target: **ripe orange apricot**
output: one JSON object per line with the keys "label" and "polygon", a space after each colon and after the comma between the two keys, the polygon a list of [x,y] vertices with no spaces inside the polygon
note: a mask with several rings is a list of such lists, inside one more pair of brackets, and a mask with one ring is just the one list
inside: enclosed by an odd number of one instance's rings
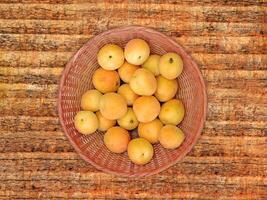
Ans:
{"label": "ripe orange apricot", "polygon": [[117,90],[120,85],[120,79],[118,73],[115,71],[110,71],[100,68],[94,72],[92,79],[93,84],[96,89],[103,93],[112,92],[118,91]]}
{"label": "ripe orange apricot", "polygon": [[119,119],[125,115],[127,111],[127,105],[126,101],[120,94],[114,93],[105,93],[100,99],[100,111],[103,116],[108,119],[113,120]]}
{"label": "ripe orange apricot", "polygon": [[138,98],[134,101],[133,108],[134,112],[139,122],[149,122],[153,120],[159,115],[160,109],[160,104],[157,99],[153,96],[143,96]]}
{"label": "ripe orange apricot", "polygon": [[104,143],[109,150],[115,153],[122,153],[126,151],[127,149],[128,144],[130,140],[130,136],[127,130],[117,126],[116,126],[109,129],[108,130],[105,134],[104,137]]}

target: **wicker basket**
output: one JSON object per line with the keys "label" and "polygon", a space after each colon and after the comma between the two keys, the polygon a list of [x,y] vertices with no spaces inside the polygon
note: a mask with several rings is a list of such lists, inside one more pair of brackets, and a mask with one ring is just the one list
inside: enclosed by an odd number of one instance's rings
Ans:
{"label": "wicker basket", "polygon": [[[98,35],[89,40],[71,59],[63,72],[60,84],[58,103],[59,115],[62,126],[65,133],[73,146],[80,156],[98,169],[114,174],[128,176],[130,177],[151,175],[163,171],[183,158],[191,149],[196,142],[202,130],[206,116],[206,110],[207,102],[204,82],[197,66],[188,54],[175,41],[163,34],[151,29],[143,27],[131,26],[109,30]],[[165,149],[159,144],[154,145],[154,156],[151,162],[145,165],[141,166],[133,164],[128,158],[127,153],[119,154],[111,153],[105,146],[103,142],[103,132],[98,132],[86,136],[79,133],[75,130],[74,123],[74,116],[80,109],[80,100],[83,93],[87,90],[93,88],[91,79],[94,72],[99,66],[97,62],[97,52],[104,44],[111,43],[115,43],[122,47],[132,38],[142,38],[148,42],[152,52],[161,55],[167,52],[176,52],[183,57],[184,65],[184,70],[178,79],[179,83],[179,89],[176,97],[182,100],[185,106],[186,112],[184,119],[179,126],[184,132],[186,136],[184,143],[178,148],[174,150],[169,150]]]}

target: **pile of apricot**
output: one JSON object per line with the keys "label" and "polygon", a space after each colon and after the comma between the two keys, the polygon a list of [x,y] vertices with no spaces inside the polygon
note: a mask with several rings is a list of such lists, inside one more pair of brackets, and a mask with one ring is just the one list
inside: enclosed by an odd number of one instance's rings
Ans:
{"label": "pile of apricot", "polygon": [[[182,73],[183,67],[183,60],[177,53],[171,52],[165,54],[161,56],[154,54],[150,55],[150,48],[147,42],[142,39],[135,38],[129,41],[123,50],[120,46],[113,44],[105,44],[99,51],[97,55],[97,60],[100,67],[93,73],[92,82],[95,89],[88,90],[82,95],[81,102],[81,111],[76,114],[74,121],[76,129],[82,134],[92,134],[98,130],[104,132],[104,144],[112,153],[122,153],[126,151],[130,160],[134,163],[140,165],[148,163],[153,158],[154,152],[153,144],[159,143],[165,148],[170,149],[174,149],[178,147],[183,143],[185,136],[182,130],[176,126],[184,119],[185,109],[183,103],[175,97],[178,91],[178,82],[177,77]],[[132,139],[130,131],[136,129],[138,133],[138,138]]]}

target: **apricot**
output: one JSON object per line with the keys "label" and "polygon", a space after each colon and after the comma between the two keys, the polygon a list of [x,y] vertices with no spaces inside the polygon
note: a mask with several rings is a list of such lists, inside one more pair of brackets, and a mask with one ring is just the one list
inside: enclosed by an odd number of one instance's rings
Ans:
{"label": "apricot", "polygon": [[115,126],[116,122],[116,120],[110,120],[106,118],[102,115],[100,111],[99,111],[95,113],[97,114],[96,115],[98,119],[99,123],[99,125],[98,130],[101,131],[105,131],[114,126]]}
{"label": "apricot", "polygon": [[169,100],[173,98],[176,94],[178,89],[178,83],[176,79],[171,80],[167,79],[160,75],[156,78],[157,80],[157,89],[155,93],[155,95],[160,102],[164,102]]}
{"label": "apricot", "polygon": [[181,57],[176,53],[166,53],[160,58],[159,63],[159,71],[161,75],[168,79],[174,79],[178,77],[182,72],[183,68],[183,61]]}
{"label": "apricot", "polygon": [[134,101],[133,108],[134,112],[139,122],[149,122],[153,120],[159,115],[160,109],[160,104],[157,99],[153,96],[143,96],[138,98]]}
{"label": "apricot", "polygon": [[90,90],[86,91],[82,96],[81,101],[81,108],[84,110],[92,111],[94,112],[98,110],[99,110],[99,102],[102,95],[98,90]]}
{"label": "apricot", "polygon": [[145,95],[149,96],[154,94],[157,88],[157,83],[156,79],[152,73],[149,70],[141,68],[142,69],[137,69],[134,73],[130,81],[130,86],[131,88],[136,94],[141,95]]}
{"label": "apricot", "polygon": [[154,119],[153,121],[145,123],[139,123],[138,128],[138,133],[139,137],[141,137],[147,139],[150,143],[154,144],[158,142],[158,136],[161,129],[163,125],[161,121],[158,119]]}
{"label": "apricot", "polygon": [[124,84],[120,86],[118,90],[118,94],[122,95],[126,100],[128,106],[134,105],[133,104],[133,103],[139,96],[133,92],[134,91],[130,88],[129,84]]}
{"label": "apricot", "polygon": [[100,111],[103,116],[108,119],[113,120],[119,119],[125,115],[127,111],[127,105],[126,101],[120,94],[114,93],[105,93],[100,99]]}
{"label": "apricot", "polygon": [[89,134],[94,133],[97,129],[99,125],[99,124],[98,120],[96,116],[93,112],[89,111],[79,111],[76,115],[74,119],[74,125],[75,127],[78,131],[79,132],[83,134]]}
{"label": "apricot", "polygon": [[124,63],[118,70],[119,75],[122,81],[126,82],[124,83],[129,83],[130,80],[135,71],[140,67],[136,65],[133,65],[129,63],[126,60]]}
{"label": "apricot", "polygon": [[118,73],[115,71],[110,71],[100,68],[94,72],[92,79],[93,84],[96,89],[103,93],[112,92],[118,91],[117,90],[120,85],[120,79]]}
{"label": "apricot", "polygon": [[151,55],[150,55],[146,61],[142,64],[142,67],[149,70],[150,71],[156,76],[160,75],[159,74],[159,70],[158,66],[160,58],[160,56],[155,54]]}
{"label": "apricot", "polygon": [[143,138],[138,138],[131,140],[128,145],[127,152],[130,160],[134,163],[139,165],[143,165],[148,163],[152,159],[154,152],[153,146],[147,140]]}
{"label": "apricot", "polygon": [[128,144],[130,140],[130,136],[127,130],[117,126],[111,128],[109,128],[105,134],[104,137],[104,143],[108,149],[112,152],[117,153],[122,153],[126,151],[127,149]]}
{"label": "apricot", "polygon": [[150,52],[150,48],[147,42],[142,39],[140,39],[136,38],[138,39],[133,39],[128,42],[125,47],[124,54],[126,60],[131,64],[136,65],[140,65],[144,63],[147,59],[149,56]]}
{"label": "apricot", "polygon": [[159,115],[159,119],[165,124],[177,125],[183,120],[185,112],[185,109],[183,104],[180,100],[176,99],[173,99],[166,102],[162,105],[161,110]]}
{"label": "apricot", "polygon": [[106,44],[100,49],[97,55],[97,59],[100,66],[105,69],[108,70],[115,70],[119,68],[124,62],[124,56],[123,49],[117,45],[113,44]]}
{"label": "apricot", "polygon": [[182,130],[179,128],[173,125],[166,125],[160,130],[159,137],[159,141],[161,145],[165,148],[170,149],[174,149],[180,146],[183,142],[185,138],[185,136]]}
{"label": "apricot", "polygon": [[128,108],[128,109],[125,115],[121,118],[117,120],[118,123],[120,127],[124,128],[128,130],[132,130],[136,128],[137,127],[139,123],[134,112],[132,108]]}

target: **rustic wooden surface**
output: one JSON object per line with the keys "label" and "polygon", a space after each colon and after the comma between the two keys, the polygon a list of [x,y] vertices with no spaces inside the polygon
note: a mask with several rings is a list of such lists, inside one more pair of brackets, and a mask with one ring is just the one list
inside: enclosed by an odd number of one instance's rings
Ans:
{"label": "rustic wooden surface", "polygon": [[[0,199],[162,199],[235,199],[262,200],[267,198],[267,48],[266,35],[267,5],[266,1],[248,0],[240,1],[215,0],[151,1],[117,1],[63,0],[0,0]],[[173,37],[189,52],[199,65],[206,83],[209,103],[207,121],[201,137],[194,148],[184,160],[160,174],[145,178],[130,179],[106,174],[85,163],[74,151],[61,129],[56,108],[58,84],[62,70],[70,57],[92,36],[113,27],[134,24],[152,27]]]}

